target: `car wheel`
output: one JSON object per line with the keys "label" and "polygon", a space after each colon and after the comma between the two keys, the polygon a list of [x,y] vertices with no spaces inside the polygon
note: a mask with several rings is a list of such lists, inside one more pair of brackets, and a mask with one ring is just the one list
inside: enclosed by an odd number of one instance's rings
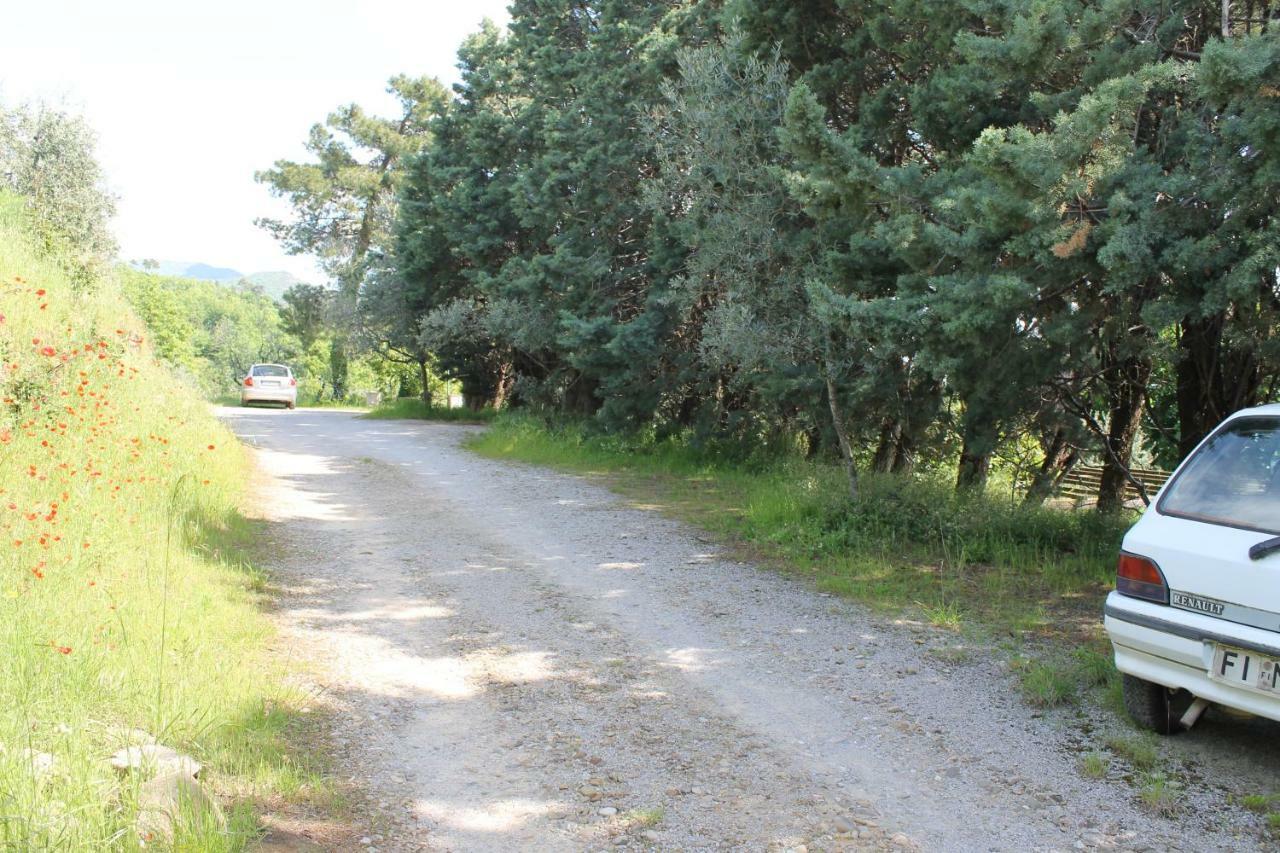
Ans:
{"label": "car wheel", "polygon": [[292,402],[287,402],[285,405],[288,410],[292,410],[295,408],[296,404]]}
{"label": "car wheel", "polygon": [[1122,690],[1125,707],[1132,718],[1141,726],[1162,735],[1171,735],[1183,731],[1179,721],[1194,699],[1186,690],[1175,690],[1126,674],[1122,674]]}

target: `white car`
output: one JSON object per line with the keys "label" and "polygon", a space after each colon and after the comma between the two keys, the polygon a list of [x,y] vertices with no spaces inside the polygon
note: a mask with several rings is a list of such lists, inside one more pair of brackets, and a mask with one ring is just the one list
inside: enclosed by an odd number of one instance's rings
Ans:
{"label": "white car", "polygon": [[1280,403],[1236,412],[1211,433],[1179,467],[1123,541],[1116,588],[1105,601],[1105,624],[1121,674],[1126,708],[1138,723],[1166,735],[1193,726],[1209,702],[1280,721]]}
{"label": "white car", "polygon": [[241,383],[241,406],[256,402],[275,402],[282,403],[289,409],[296,407],[297,391],[297,382],[288,366],[276,364],[256,364],[251,367]]}

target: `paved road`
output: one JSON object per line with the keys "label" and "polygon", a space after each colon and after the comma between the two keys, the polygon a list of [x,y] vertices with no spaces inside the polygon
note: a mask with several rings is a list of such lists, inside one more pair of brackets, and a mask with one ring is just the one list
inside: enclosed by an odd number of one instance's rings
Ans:
{"label": "paved road", "polygon": [[477,458],[460,447],[472,427],[364,420],[344,412],[225,409],[219,413],[255,451],[263,476],[258,488],[273,570],[283,587],[280,618],[284,636],[328,690],[344,767],[372,792],[365,842],[384,850],[802,849],[1045,850],[1100,846],[1115,849],[1252,849],[1262,845],[1254,817],[1234,814],[1213,784],[1193,784],[1175,820],[1144,811],[1130,781],[1087,781],[1076,769],[1096,721],[1079,711],[1034,716],[1013,693],[1011,677],[996,656],[979,651],[961,662],[937,653],[958,638],[920,625],[885,622],[790,577],[730,560],[700,534],[579,478]]}

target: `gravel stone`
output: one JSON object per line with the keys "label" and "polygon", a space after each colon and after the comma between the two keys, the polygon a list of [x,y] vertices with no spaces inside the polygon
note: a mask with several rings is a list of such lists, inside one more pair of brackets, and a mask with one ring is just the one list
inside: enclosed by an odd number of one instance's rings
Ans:
{"label": "gravel stone", "polygon": [[[649,838],[618,833],[618,821],[588,820],[599,800],[661,807],[661,849],[1060,850],[1090,827],[1143,840],[1160,850],[1192,837],[1198,849],[1253,850],[1264,843],[1258,817],[1228,806],[1217,778],[1270,791],[1280,756],[1276,727],[1230,721],[1239,747],[1212,737],[1213,714],[1177,748],[1189,750],[1206,785],[1188,785],[1183,810],[1168,818],[1145,812],[1128,782],[1086,779],[1076,770],[1080,753],[1100,742],[1106,716],[1079,706],[1033,718],[999,652],[974,645],[971,659],[945,676],[927,648],[955,642],[951,634],[879,617],[854,604],[820,595],[799,578],[726,558],[707,536],[581,478],[478,458],[460,446],[476,427],[362,419],[341,411],[224,410],[220,414],[255,449],[257,514],[267,522],[263,552],[281,592],[277,614],[282,643],[312,662],[337,757],[373,801],[408,802],[414,822],[387,834],[382,850],[599,850]],[[804,836],[823,821],[844,835],[826,842]]]}

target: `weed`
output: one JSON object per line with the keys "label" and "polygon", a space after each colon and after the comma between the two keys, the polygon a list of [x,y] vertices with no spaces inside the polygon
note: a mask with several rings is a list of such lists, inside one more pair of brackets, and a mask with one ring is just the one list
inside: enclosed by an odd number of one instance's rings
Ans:
{"label": "weed", "polygon": [[1027,659],[1015,659],[1015,670],[1019,676],[1021,688],[1028,703],[1037,707],[1054,707],[1065,703],[1073,698],[1077,692],[1077,682],[1071,669],[1058,662]]}
{"label": "weed", "polygon": [[1075,673],[1079,682],[1086,687],[1107,687],[1118,680],[1118,675],[1110,654],[1101,652],[1096,649],[1087,647],[1080,647],[1073,651],[1072,656],[1075,662]]}
{"label": "weed", "polygon": [[1110,767],[1110,763],[1105,753],[1094,751],[1084,755],[1080,761],[1080,772],[1089,779],[1101,779],[1105,777]]}
{"label": "weed", "polygon": [[917,601],[917,604],[928,621],[936,627],[955,630],[960,627],[962,620],[962,615],[958,606],[952,602],[941,602],[935,605],[929,605]]}
{"label": "weed", "polygon": [[1275,794],[1265,795],[1260,794],[1256,795],[1249,795],[1242,798],[1242,805],[1249,810],[1257,812],[1268,812],[1274,804],[1280,804],[1280,794]]}
{"label": "weed", "polygon": [[1159,761],[1159,754],[1157,748],[1148,737],[1141,735],[1112,735],[1106,739],[1106,745],[1113,753],[1127,761],[1135,769],[1141,771],[1149,771],[1156,767]]}
{"label": "weed", "polygon": [[962,646],[947,646],[943,647],[932,647],[927,650],[926,654],[935,659],[947,664],[958,665],[969,662],[972,658],[972,654],[970,650]]}
{"label": "weed", "polygon": [[1171,815],[1177,812],[1185,796],[1185,790],[1182,784],[1161,773],[1150,773],[1146,777],[1139,791],[1139,797],[1144,806],[1151,810],[1163,815]]}
{"label": "weed", "polygon": [[622,819],[634,827],[643,828],[650,828],[660,823],[665,816],[664,810],[659,808],[629,810],[622,815]]}
{"label": "weed", "polygon": [[1273,812],[1266,815],[1266,820],[1269,828],[1273,831],[1280,832],[1280,813]]}

